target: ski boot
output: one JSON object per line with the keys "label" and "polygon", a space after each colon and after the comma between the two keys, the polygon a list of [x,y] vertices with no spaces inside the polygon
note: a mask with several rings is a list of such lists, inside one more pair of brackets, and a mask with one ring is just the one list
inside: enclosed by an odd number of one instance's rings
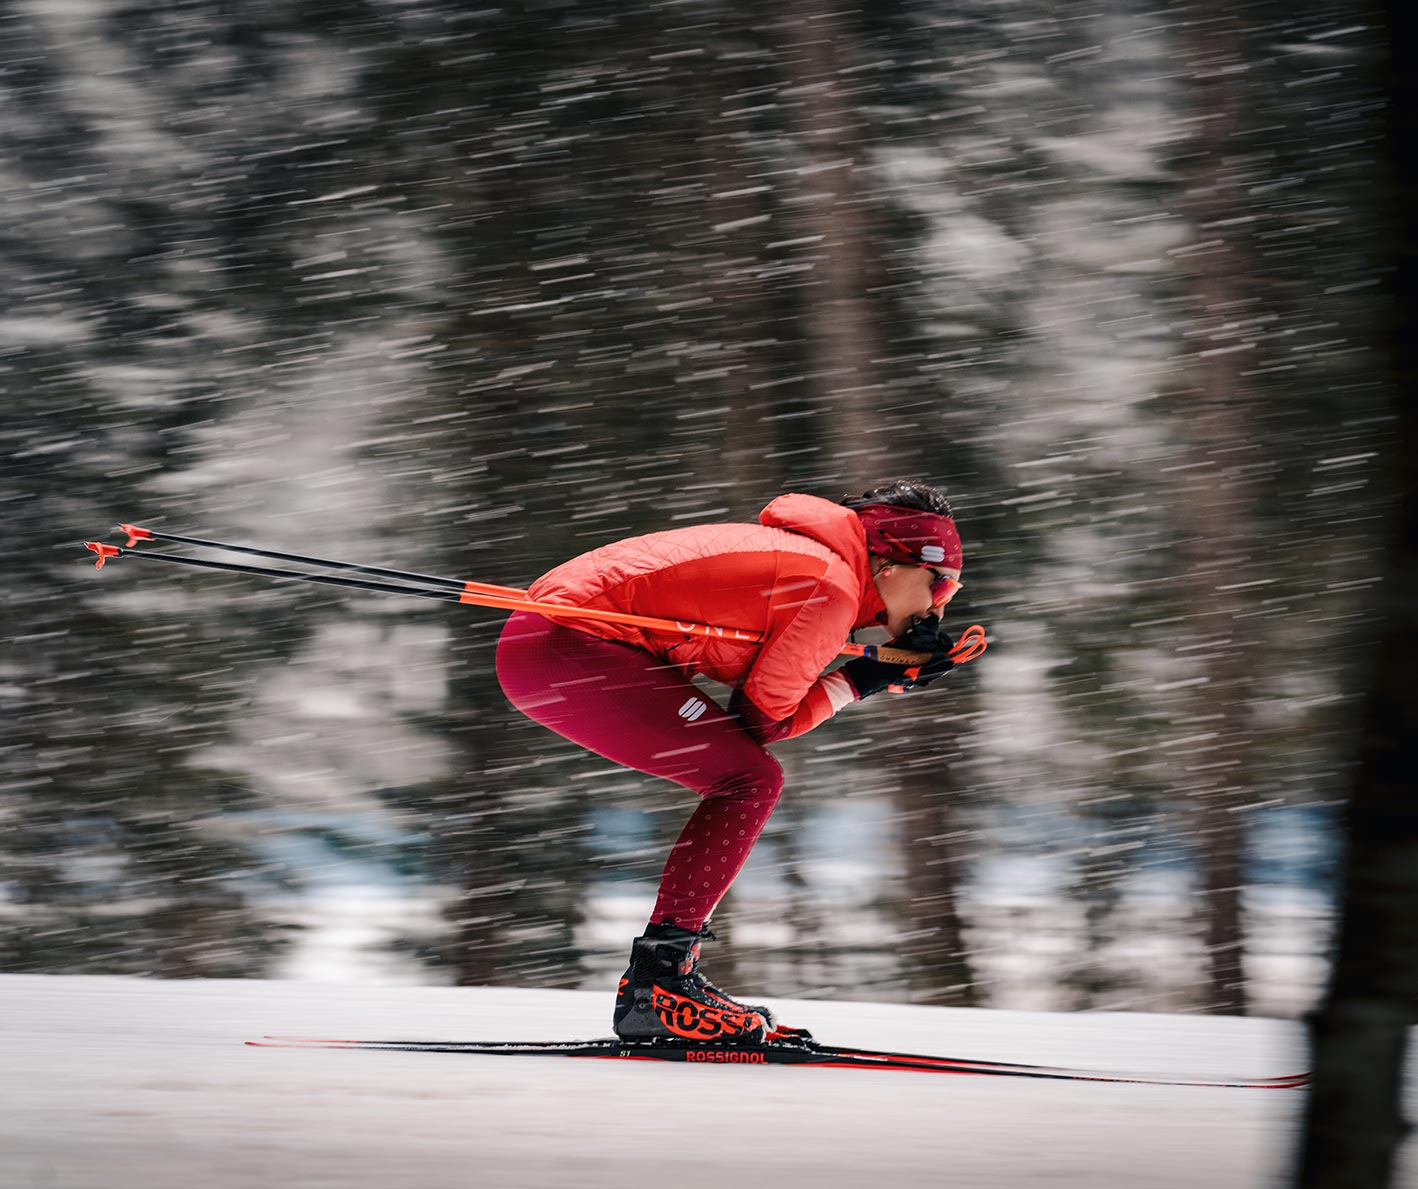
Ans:
{"label": "ski boot", "polygon": [[614,1031],[622,1039],[639,1041],[672,1038],[750,1045],[763,1045],[776,1026],[772,1016],[765,1008],[741,1004],[715,987],[698,969],[701,941],[714,937],[707,929],[691,930],[668,924],[651,924],[633,944],[630,963],[619,984],[614,1015]]}

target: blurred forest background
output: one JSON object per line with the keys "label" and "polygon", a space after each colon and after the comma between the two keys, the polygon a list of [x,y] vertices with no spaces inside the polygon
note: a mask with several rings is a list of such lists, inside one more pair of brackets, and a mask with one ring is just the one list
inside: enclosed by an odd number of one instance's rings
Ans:
{"label": "blurred forest background", "polygon": [[1333,916],[1340,803],[1349,790],[1376,620],[1392,423],[1384,401],[1375,34],[1341,0],[1064,4],[1033,0],[873,0],[872,4],[543,0],[484,7],[447,0],[17,0],[0,12],[0,485],[6,541],[0,731],[0,970],[605,987],[608,998],[690,795],[585,754],[510,710],[492,672],[500,613],[116,562],[97,575],[81,545],[123,520],[170,532],[516,585],[604,541],[678,525],[749,518],[784,489],[839,498],[895,476],[919,476],[951,493],[966,545],[965,584],[948,622],[987,625],[992,649],[928,695],[877,699],[776,750],[789,781],[775,818],[717,919],[712,974],[760,993],[1027,1008],[1117,1008],[1301,1014],[1320,997]]}

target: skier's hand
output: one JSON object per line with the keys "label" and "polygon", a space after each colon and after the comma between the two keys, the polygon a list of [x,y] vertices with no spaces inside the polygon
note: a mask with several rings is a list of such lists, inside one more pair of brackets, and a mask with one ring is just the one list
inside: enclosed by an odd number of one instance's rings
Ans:
{"label": "skier's hand", "polygon": [[841,667],[861,699],[892,687],[908,690],[927,686],[949,672],[953,664],[948,655],[953,646],[950,636],[942,629],[938,617],[930,616],[916,623],[911,629],[891,641],[888,647],[929,654],[930,659],[917,665],[900,664],[864,657],[849,662]]}
{"label": "skier's hand", "polygon": [[924,688],[953,670],[954,664],[949,655],[954,647],[954,641],[941,625],[938,617],[932,616],[917,623],[910,631],[893,643],[893,646],[931,654],[931,659],[917,667],[913,675],[909,669],[905,679],[901,684],[905,689]]}

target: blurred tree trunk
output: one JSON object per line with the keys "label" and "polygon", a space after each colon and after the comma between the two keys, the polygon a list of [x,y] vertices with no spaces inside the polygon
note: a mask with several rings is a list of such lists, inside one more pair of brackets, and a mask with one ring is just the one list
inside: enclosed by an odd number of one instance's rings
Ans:
{"label": "blurred tree trunk", "polygon": [[1251,493],[1244,472],[1254,449],[1253,384],[1243,375],[1255,299],[1244,282],[1249,272],[1242,239],[1246,197],[1235,177],[1244,71],[1237,19],[1219,0],[1201,3],[1186,46],[1195,134],[1187,160],[1183,205],[1194,229],[1194,241],[1184,256],[1189,281],[1191,357],[1185,435],[1192,447],[1182,495],[1185,572],[1190,591],[1188,654],[1202,665],[1205,681],[1197,685],[1190,714],[1177,725],[1193,742],[1176,747],[1176,786],[1194,799],[1198,814],[1207,977],[1205,1008],[1211,1012],[1245,1014],[1243,903],[1244,815],[1235,811],[1249,799],[1249,735],[1247,719],[1254,643],[1238,588],[1246,579],[1257,545]]}
{"label": "blurred tree trunk", "polygon": [[870,485],[885,475],[880,384],[874,370],[882,354],[869,288],[875,271],[872,260],[873,226],[865,188],[867,163],[860,122],[848,91],[853,35],[844,22],[841,8],[823,0],[788,0],[779,23],[784,69],[784,104],[790,135],[800,156],[795,236],[803,240],[800,258],[810,266],[804,277],[802,323],[810,382],[809,395],[823,419],[821,476],[857,489]]}
{"label": "blurred tree trunk", "polygon": [[733,67],[722,61],[715,69],[691,73],[698,102],[707,191],[705,214],[707,245],[702,255],[703,284],[716,312],[715,323],[720,338],[719,388],[725,403],[722,446],[715,458],[732,519],[752,519],[763,505],[766,484],[773,471],[766,458],[778,445],[773,421],[775,364],[779,351],[775,309],[765,276],[771,264],[768,241],[774,235],[770,189],[753,171],[754,128],[749,113],[724,110],[743,107],[733,96],[763,82],[754,66]]}
{"label": "blurred tree trunk", "polygon": [[[840,7],[820,0],[789,0],[779,22],[784,72],[784,104],[790,136],[799,156],[795,235],[803,240],[800,258],[810,264],[802,290],[801,330],[820,432],[819,482],[837,482],[846,491],[858,491],[892,477],[926,472],[920,452],[904,442],[887,451],[883,379],[885,348],[880,326],[890,313],[885,300],[872,294],[881,276],[878,221],[873,214],[866,138],[853,90],[870,84],[852,81],[858,38]],[[892,795],[900,826],[906,868],[902,960],[913,997],[922,1002],[964,1004],[975,1002],[957,892],[965,860],[954,802],[956,793],[941,755],[954,750],[954,734],[939,727],[939,702],[923,702],[919,693],[902,704],[892,733],[899,740],[917,740],[891,753],[901,773]]]}
{"label": "blurred tree trunk", "polygon": [[[1075,861],[1074,877],[1068,890],[1082,917],[1081,939],[1077,954],[1067,963],[1061,983],[1073,993],[1070,1010],[1114,1010],[1123,997],[1140,990],[1135,972],[1123,968],[1113,947],[1122,926],[1119,917],[1126,882],[1132,873],[1128,857],[1126,816],[1115,800],[1100,803],[1085,803],[1076,810],[1080,820],[1089,826],[1089,843]],[[1121,778],[1115,777],[1106,787],[1125,787]]]}
{"label": "blurred tree trunk", "polygon": [[[1414,82],[1414,10],[1395,1],[1388,5],[1387,143],[1393,174],[1375,223],[1385,232],[1397,266],[1391,273],[1393,369],[1390,379],[1397,403],[1401,500],[1390,564],[1382,586],[1386,621],[1379,643],[1364,727],[1362,758],[1348,812],[1348,856],[1334,971],[1325,1003],[1311,1022],[1315,1081],[1309,1101],[1297,1184],[1305,1189],[1378,1189],[1391,1183],[1398,1148],[1410,1129],[1401,1112],[1408,1029],[1418,1020],[1418,677],[1418,411],[1413,390],[1418,377],[1411,329],[1418,311],[1415,285],[1418,179],[1406,141],[1418,115]],[[1370,25],[1382,28],[1381,14],[1367,13]]]}
{"label": "blurred tree trunk", "polygon": [[[944,745],[943,732],[930,738],[936,751],[934,763],[906,767],[897,786],[896,809],[905,851],[905,882],[909,903],[901,952],[913,1002],[966,1007],[979,1005],[959,904],[959,892],[969,857],[968,832],[962,825],[956,802],[959,793],[948,766],[940,762],[939,750]],[[936,692],[935,698],[947,696],[948,692]]]}
{"label": "blurred tree trunk", "polygon": [[494,695],[492,682],[482,682],[480,704],[464,701],[448,737],[458,747],[460,774],[451,781],[444,810],[434,819],[433,830],[445,852],[444,870],[462,891],[449,912],[453,933],[442,954],[458,985],[514,985],[573,988],[582,976],[573,933],[581,918],[582,870],[578,858],[579,809],[552,790],[530,788],[525,765],[527,726],[509,722],[500,708],[488,711]]}

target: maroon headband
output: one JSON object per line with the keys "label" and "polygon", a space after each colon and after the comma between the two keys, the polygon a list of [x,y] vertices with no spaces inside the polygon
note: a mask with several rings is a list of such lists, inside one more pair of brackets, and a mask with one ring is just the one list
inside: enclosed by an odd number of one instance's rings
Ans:
{"label": "maroon headband", "polygon": [[864,524],[868,551],[901,563],[934,566],[960,571],[963,558],[961,543],[954,520],[948,516],[885,504],[871,504],[854,510]]}

